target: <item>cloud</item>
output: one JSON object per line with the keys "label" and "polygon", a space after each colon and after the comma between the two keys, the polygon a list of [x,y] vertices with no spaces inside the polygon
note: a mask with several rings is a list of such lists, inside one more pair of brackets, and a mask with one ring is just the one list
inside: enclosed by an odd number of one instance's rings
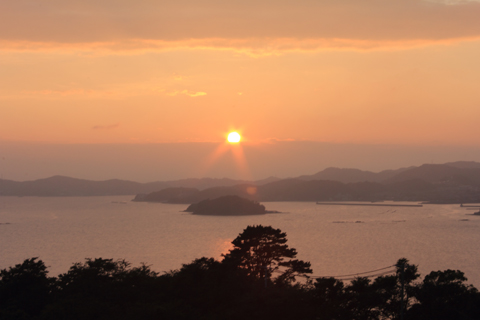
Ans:
{"label": "cloud", "polygon": [[158,48],[158,43],[202,41],[206,39],[221,39],[247,41],[251,39],[263,40],[276,39],[322,39],[328,43],[340,39],[351,41],[380,42],[437,41],[480,37],[480,1],[454,0],[372,0],[367,1],[349,0],[258,0],[230,1],[208,0],[157,1],[141,0],[105,0],[101,1],[83,0],[36,2],[24,0],[0,2],[0,20],[1,40],[15,42],[64,44],[87,43],[93,50],[96,45],[114,47],[120,44],[121,50],[132,50],[142,41],[142,49]]}
{"label": "cloud", "polygon": [[[111,42],[75,43],[9,41],[0,41],[0,52],[28,52],[93,56],[110,55],[137,55],[149,53],[157,53],[173,51],[189,51],[194,50],[231,52],[252,57],[265,57],[299,52],[304,53],[312,53],[324,51],[352,51],[405,50],[419,47],[453,45],[465,42],[480,41],[480,36],[473,37],[434,39],[388,40],[366,40],[334,38],[307,38],[303,39],[289,38],[268,38],[233,39],[221,38],[193,39],[174,41],[136,39],[134,40]],[[182,81],[182,76],[174,76],[174,81]]]}
{"label": "cloud", "polygon": [[473,3],[480,2],[480,0],[424,0],[424,1],[441,4],[448,5],[463,5]]}
{"label": "cloud", "polygon": [[187,92],[182,92],[182,93],[187,95],[191,97],[195,97],[204,96],[208,94],[204,92],[197,92],[193,93]]}
{"label": "cloud", "polygon": [[119,127],[119,126],[118,122],[117,124],[105,125],[96,125],[91,128],[94,130],[108,130],[115,129]]}
{"label": "cloud", "polygon": [[205,92],[193,92],[186,90],[182,90],[180,91],[176,91],[164,93],[169,96],[176,96],[180,94],[182,95],[186,95],[190,97],[198,97],[207,95],[207,93]]}

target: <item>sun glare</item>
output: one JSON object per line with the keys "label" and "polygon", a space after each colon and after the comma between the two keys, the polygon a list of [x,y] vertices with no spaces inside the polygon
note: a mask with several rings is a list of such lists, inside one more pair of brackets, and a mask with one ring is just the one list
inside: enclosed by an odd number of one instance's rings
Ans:
{"label": "sun glare", "polygon": [[227,139],[229,143],[236,143],[240,142],[241,138],[240,134],[236,132],[232,132],[228,134],[228,138]]}
{"label": "sun glare", "polygon": [[[241,141],[243,141],[241,136],[239,132],[235,131],[225,131],[225,141],[219,143],[217,147],[206,160],[204,167],[206,171],[213,166],[223,157],[222,161],[229,161],[233,160],[236,168],[238,176],[243,177],[242,179],[251,180],[253,179],[248,166]],[[256,193],[256,188],[252,188],[246,191],[252,195]]]}

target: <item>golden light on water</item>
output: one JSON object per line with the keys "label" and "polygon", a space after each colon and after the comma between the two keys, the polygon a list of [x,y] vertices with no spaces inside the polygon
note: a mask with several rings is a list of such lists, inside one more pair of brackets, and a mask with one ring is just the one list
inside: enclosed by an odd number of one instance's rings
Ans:
{"label": "golden light on water", "polygon": [[237,132],[230,132],[228,135],[227,139],[229,143],[239,143],[241,139],[241,138],[240,134]]}

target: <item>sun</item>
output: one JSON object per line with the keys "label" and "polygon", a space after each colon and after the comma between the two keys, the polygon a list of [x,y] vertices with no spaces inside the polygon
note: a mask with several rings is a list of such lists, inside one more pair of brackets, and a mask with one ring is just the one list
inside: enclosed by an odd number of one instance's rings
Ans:
{"label": "sun", "polygon": [[239,143],[241,139],[241,137],[239,133],[237,132],[230,132],[227,139],[229,143]]}

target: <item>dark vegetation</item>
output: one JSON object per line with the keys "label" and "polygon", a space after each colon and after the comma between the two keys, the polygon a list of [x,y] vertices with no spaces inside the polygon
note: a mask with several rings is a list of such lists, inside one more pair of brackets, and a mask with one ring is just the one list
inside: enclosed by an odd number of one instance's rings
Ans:
{"label": "dark vegetation", "polygon": [[309,263],[295,259],[297,251],[288,247],[285,233],[271,227],[249,226],[232,242],[234,248],[219,261],[204,257],[183,265],[180,269],[161,274],[152,271],[148,266],[132,267],[124,260],[101,259],[88,259],[83,263],[75,263],[67,272],[56,277],[49,277],[44,263],[37,258],[27,259],[22,263],[0,271],[0,319],[175,319],[288,319],[349,320],[400,319],[403,312],[403,319],[413,320],[428,319],[480,319],[480,294],[473,286],[467,285],[465,275],[459,270],[434,271],[420,280],[416,266],[403,259],[397,261],[391,274],[380,275],[375,278],[359,277],[344,281],[333,278],[313,278]]}
{"label": "dark vegetation", "polygon": [[266,214],[265,206],[262,205],[257,202],[232,195],[227,195],[212,200],[208,199],[199,202],[199,203],[192,204],[184,211],[195,214],[206,215],[255,215]]}

